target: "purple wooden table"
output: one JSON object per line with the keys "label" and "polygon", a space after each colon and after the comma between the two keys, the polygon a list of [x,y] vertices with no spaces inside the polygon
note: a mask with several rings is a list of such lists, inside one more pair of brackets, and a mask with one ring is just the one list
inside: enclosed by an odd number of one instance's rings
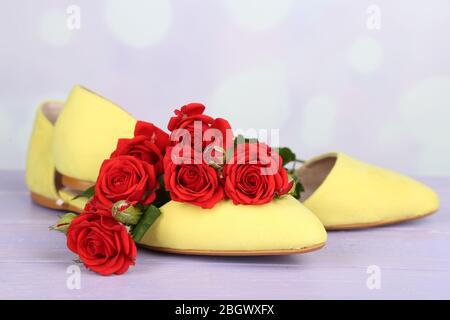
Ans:
{"label": "purple wooden table", "polygon": [[[31,202],[23,180],[23,172],[0,171],[0,201],[1,205],[0,228],[0,299],[41,299],[53,298],[62,299],[242,299],[371,299],[394,298],[415,299],[450,298],[450,178],[428,178],[422,180],[437,190],[441,198],[441,209],[437,214],[425,219],[399,225],[356,231],[330,232],[327,246],[319,251],[302,255],[266,257],[208,257],[172,255],[140,250],[137,265],[122,276],[102,277],[94,274],[81,267],[80,290],[67,285],[67,279],[72,275],[66,272],[73,263],[75,256],[65,248],[65,237],[61,234],[48,231],[48,226],[54,223],[58,213],[35,205]],[[375,274],[367,272],[370,265],[380,269],[380,289],[367,285],[367,278],[374,279]]]}

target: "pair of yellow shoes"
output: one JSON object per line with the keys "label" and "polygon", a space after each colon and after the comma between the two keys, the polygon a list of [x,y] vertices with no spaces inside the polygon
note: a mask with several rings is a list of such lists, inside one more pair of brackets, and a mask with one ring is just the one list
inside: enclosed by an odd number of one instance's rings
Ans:
{"label": "pair of yellow shoes", "polygon": [[[382,225],[420,218],[435,212],[439,206],[438,197],[430,188],[405,176],[356,160],[342,153],[328,153],[309,160],[296,172],[305,188],[301,203],[290,195],[261,206],[232,205],[231,201],[223,201],[208,211],[189,204],[171,201],[161,208],[162,214],[140,241],[140,245],[161,251],[190,254],[229,255],[255,255],[301,253],[321,248],[326,243],[327,235],[325,229],[331,230],[350,229]],[[38,109],[28,152],[26,179],[33,200],[39,204],[54,209],[81,212],[87,200],[83,198],[74,199],[75,195],[91,186],[96,180],[101,163],[115,150],[118,138],[132,138],[136,122],[134,118],[112,102],[80,86],[75,86],[65,103],[53,101],[43,103]]]}

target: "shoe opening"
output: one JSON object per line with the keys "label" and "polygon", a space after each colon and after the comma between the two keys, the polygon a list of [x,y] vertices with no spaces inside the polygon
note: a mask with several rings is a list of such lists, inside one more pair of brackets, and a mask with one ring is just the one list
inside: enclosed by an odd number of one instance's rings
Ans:
{"label": "shoe opening", "polygon": [[300,200],[303,201],[307,200],[320,186],[326,179],[333,168],[337,160],[337,155],[329,155],[306,164],[299,169],[296,174],[298,177],[304,188],[304,192],[302,192]]}
{"label": "shoe opening", "polygon": [[48,102],[43,105],[42,110],[43,113],[46,118],[54,125],[59,116],[60,113],[63,108],[63,103],[53,102]]}

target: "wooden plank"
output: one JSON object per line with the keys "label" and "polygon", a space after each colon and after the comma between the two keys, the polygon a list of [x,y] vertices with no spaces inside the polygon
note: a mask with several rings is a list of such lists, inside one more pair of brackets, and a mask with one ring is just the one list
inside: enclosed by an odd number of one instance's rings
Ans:
{"label": "wooden plank", "polygon": [[[369,299],[396,298],[413,299],[450,298],[450,202],[450,178],[433,178],[425,180],[440,193],[442,203],[440,212],[428,218],[399,225],[355,231],[330,232],[328,244],[324,249],[308,254],[292,256],[258,257],[208,257],[162,254],[140,249],[137,264],[124,276],[101,277],[81,267],[81,288],[72,290],[65,285],[70,274],[66,273],[68,267],[75,264],[72,260],[76,257],[66,249],[64,236],[46,229],[57,219],[57,212],[39,207],[30,202],[23,180],[23,172],[0,172],[0,176],[5,177],[0,183],[0,201],[2,205],[0,223],[0,299],[23,298],[97,299],[101,298],[118,299],[279,299],[333,299],[344,298]],[[381,290],[369,290],[366,284],[369,275],[366,269],[372,265],[379,266],[381,273]]]}

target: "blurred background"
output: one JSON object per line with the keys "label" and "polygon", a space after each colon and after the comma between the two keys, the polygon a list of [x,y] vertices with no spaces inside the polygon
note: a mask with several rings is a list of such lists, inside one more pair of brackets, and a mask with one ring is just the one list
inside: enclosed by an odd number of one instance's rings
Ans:
{"label": "blurred background", "polygon": [[106,0],[100,1],[2,0],[0,14],[0,169],[21,170],[25,168],[26,149],[37,105],[45,99],[65,99],[73,84],[81,84],[109,98],[138,118],[153,122],[164,128],[173,109],[192,101],[203,102],[211,115],[225,117],[237,128],[280,128],[280,144],[290,146],[303,159],[325,151],[338,150],[367,161],[412,175],[450,176],[450,0],[383,0],[375,1],[353,0],[338,1],[326,0],[303,1],[287,0]]}

